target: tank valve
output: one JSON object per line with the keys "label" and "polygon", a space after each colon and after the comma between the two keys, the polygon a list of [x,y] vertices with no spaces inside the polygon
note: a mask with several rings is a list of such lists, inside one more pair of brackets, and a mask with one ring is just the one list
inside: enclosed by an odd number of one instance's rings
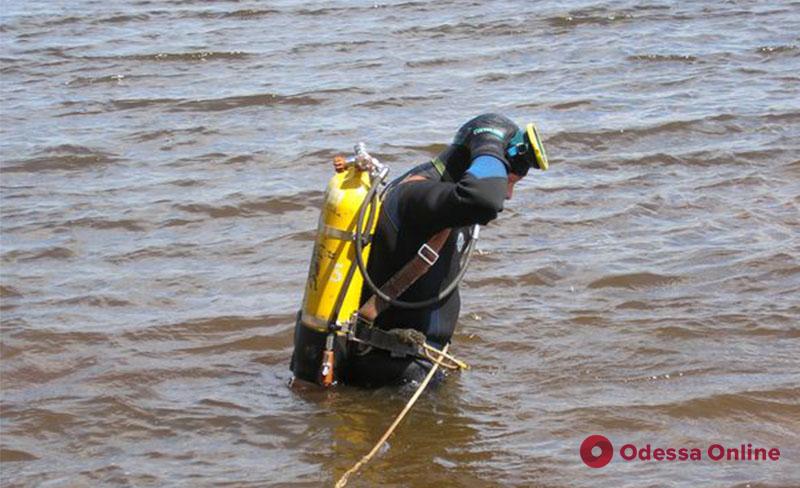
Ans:
{"label": "tank valve", "polygon": [[350,167],[355,167],[361,171],[368,171],[371,176],[379,176],[383,179],[388,173],[388,167],[383,164],[376,158],[371,155],[367,152],[364,142],[359,142],[354,146],[353,155],[347,158],[340,156],[336,156],[333,161],[333,165],[336,172],[340,173],[346,170]]}

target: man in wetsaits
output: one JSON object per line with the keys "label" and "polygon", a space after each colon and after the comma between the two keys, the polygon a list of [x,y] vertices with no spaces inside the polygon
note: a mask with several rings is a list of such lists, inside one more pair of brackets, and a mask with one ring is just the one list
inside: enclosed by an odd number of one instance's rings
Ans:
{"label": "man in wetsaits", "polygon": [[[471,225],[491,222],[502,211],[504,200],[511,198],[515,184],[525,176],[530,168],[546,170],[548,166],[546,154],[532,123],[522,129],[503,115],[485,114],[471,119],[459,129],[452,144],[433,160],[416,167],[390,184],[385,194],[370,252],[367,270],[375,283],[380,287],[416,255],[421,246],[433,235],[445,228],[453,228],[435,264],[398,298],[407,302],[418,302],[434,297],[450,283],[459,272],[463,254],[466,250]],[[360,386],[373,387],[422,380],[432,366],[428,360],[411,357],[392,357],[388,351],[376,348],[359,348],[357,343],[350,343],[346,357],[336,358],[343,383]],[[423,332],[431,346],[441,348],[450,341],[455,329],[460,309],[460,296],[457,290],[430,307],[418,309],[404,309],[391,306],[377,316],[374,325],[382,329],[409,328]],[[293,358],[292,367],[297,377],[313,374],[319,366],[318,362],[306,365],[304,360],[297,355]],[[361,297],[362,305],[373,293],[365,282]]]}

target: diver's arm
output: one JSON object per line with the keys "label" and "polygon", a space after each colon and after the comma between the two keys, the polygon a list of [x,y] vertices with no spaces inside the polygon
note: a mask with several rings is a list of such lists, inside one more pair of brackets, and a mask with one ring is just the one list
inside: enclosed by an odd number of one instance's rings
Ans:
{"label": "diver's arm", "polygon": [[484,225],[495,218],[502,209],[507,190],[508,177],[505,163],[496,157],[484,154],[474,158],[470,168],[457,183],[451,183],[431,180],[413,181],[402,184],[397,190],[399,191],[401,221],[409,221],[428,228],[439,229],[447,227],[458,227],[476,224]]}

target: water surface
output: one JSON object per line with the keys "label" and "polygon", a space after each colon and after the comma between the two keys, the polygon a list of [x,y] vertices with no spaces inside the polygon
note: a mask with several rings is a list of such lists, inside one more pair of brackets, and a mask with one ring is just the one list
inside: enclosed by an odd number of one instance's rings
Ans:
{"label": "water surface", "polygon": [[[491,110],[539,125],[552,158],[551,171],[526,177],[498,220],[483,230],[479,251],[463,286],[463,312],[452,350],[474,366],[424,397],[384,451],[349,486],[717,486],[800,485],[800,372],[798,368],[800,297],[800,2],[716,2],[357,2],[147,0],[3,2],[0,12],[1,65],[2,261],[2,481],[5,486],[316,486],[330,484],[372,446],[411,392],[400,390],[299,391],[287,389],[294,314],[300,303],[330,159],[362,140],[398,174],[437,153],[466,119]],[[579,443],[591,433],[603,433],[615,443],[702,448],[713,442],[781,447],[778,463],[627,463],[617,458],[600,471],[586,468],[577,455]]]}

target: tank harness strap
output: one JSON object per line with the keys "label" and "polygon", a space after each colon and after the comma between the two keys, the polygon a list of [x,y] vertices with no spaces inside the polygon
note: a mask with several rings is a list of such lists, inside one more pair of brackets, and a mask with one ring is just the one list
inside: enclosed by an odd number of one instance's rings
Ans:
{"label": "tank harness strap", "polygon": [[425,359],[446,369],[470,369],[468,364],[427,343],[425,335],[420,331],[408,328],[399,328],[384,330],[373,326],[369,323],[356,319],[348,330],[349,339],[369,346],[388,351],[391,357],[402,357],[411,356]]}
{"label": "tank harness strap", "polygon": [[441,176],[443,176],[446,170],[446,168],[443,162],[437,157],[436,157],[431,160],[431,162],[437,171],[440,175]]}
{"label": "tank harness strap", "polygon": [[[391,357],[402,357],[409,356],[424,357],[424,350],[422,346],[425,342],[425,336],[420,332],[413,329],[399,329],[385,330],[375,327],[368,323],[357,320],[352,332],[351,338],[359,342],[390,352]],[[415,332],[420,335],[413,334]],[[414,331],[410,333],[407,331]]]}
{"label": "tank harness strap", "polygon": [[[437,233],[421,246],[415,256],[402,268],[396,273],[381,287],[381,291],[393,299],[397,298],[413,284],[433,266],[439,258],[438,254],[451,233],[452,228],[445,228]],[[383,311],[387,308],[390,304],[376,295],[372,295],[361,307],[358,311],[358,315],[363,319],[371,323]]]}
{"label": "tank harness strap", "polygon": [[430,161],[433,166],[441,177],[442,181],[452,182],[452,179],[447,171],[445,163],[437,156]]}

